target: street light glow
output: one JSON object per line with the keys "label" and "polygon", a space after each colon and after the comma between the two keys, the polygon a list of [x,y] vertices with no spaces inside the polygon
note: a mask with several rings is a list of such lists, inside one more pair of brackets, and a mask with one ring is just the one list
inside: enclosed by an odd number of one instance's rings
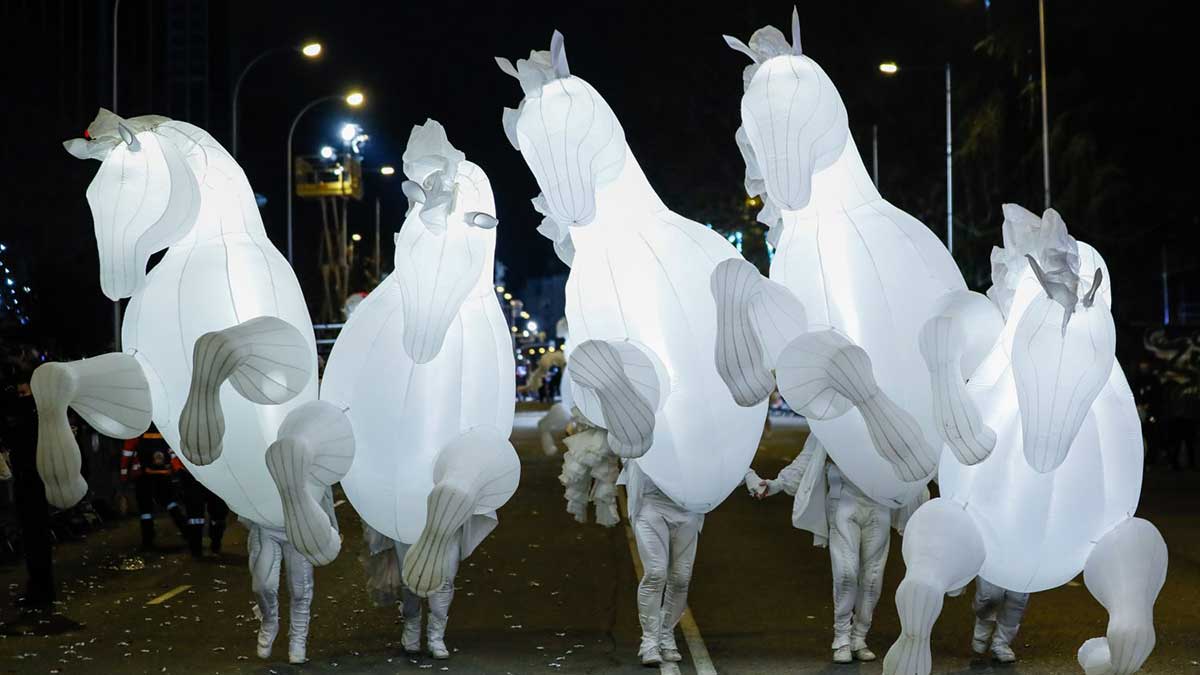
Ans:
{"label": "street light glow", "polygon": [[509,293],[505,292],[503,296],[505,300],[511,301],[513,296]]}
{"label": "street light glow", "polygon": [[348,143],[352,141],[358,134],[359,129],[357,125],[348,123],[343,125],[340,132],[340,136],[344,142]]}
{"label": "street light glow", "polygon": [[358,233],[353,233],[351,236],[352,241],[357,242],[361,241],[362,239],[362,235]]}
{"label": "street light glow", "polygon": [[505,290],[504,286],[498,286],[500,285],[496,286],[496,291],[499,293],[503,293]]}
{"label": "street light glow", "polygon": [[528,330],[536,332],[538,330],[538,326],[536,322],[534,321],[528,321],[527,326]]}
{"label": "street light glow", "polygon": [[363,93],[358,91],[355,91],[348,94],[345,98],[345,102],[352,107],[358,107],[365,103],[365,97]]}
{"label": "street light glow", "polygon": [[311,43],[304,44],[301,49],[301,53],[306,57],[311,58],[317,58],[322,52],[323,46],[318,42],[309,42]]}
{"label": "street light glow", "polygon": [[879,71],[884,74],[891,75],[898,73],[898,65],[893,61],[879,63]]}
{"label": "street light glow", "polygon": [[385,165],[380,168],[380,173],[385,176],[390,176],[395,174],[395,168],[389,165]]}
{"label": "street light glow", "polygon": [[334,149],[330,146],[323,146],[320,150],[320,156],[325,159],[332,159],[334,155]]}

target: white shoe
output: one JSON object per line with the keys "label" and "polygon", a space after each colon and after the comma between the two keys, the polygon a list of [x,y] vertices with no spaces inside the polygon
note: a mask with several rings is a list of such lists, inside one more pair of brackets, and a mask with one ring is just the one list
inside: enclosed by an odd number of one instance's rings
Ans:
{"label": "white shoe", "polygon": [[676,663],[683,661],[682,656],[679,650],[675,648],[669,648],[665,647],[661,649],[661,654],[663,661]]}
{"label": "white shoe", "polygon": [[289,643],[288,658],[289,664],[297,665],[302,664],[307,662],[306,651],[306,643]]}
{"label": "white shoe", "polygon": [[402,650],[409,654],[416,654],[420,652],[421,630],[421,626],[420,617],[411,620],[405,619],[403,624],[402,641]]}
{"label": "white shoe", "polygon": [[864,647],[854,650],[853,655],[854,659],[864,662],[870,662],[876,660],[877,655],[868,648],[864,646]]}
{"label": "white shoe", "polygon": [[850,664],[853,660],[851,648],[847,645],[837,648],[833,653],[833,662],[840,664]]}
{"label": "white shoe", "polygon": [[1010,664],[1017,661],[1015,654],[1011,648],[1007,645],[999,642],[993,642],[991,648],[994,659],[999,663]]}
{"label": "white shoe", "polygon": [[664,661],[660,649],[657,647],[648,647],[639,653],[642,665],[647,666],[655,666],[659,665]]}
{"label": "white shoe", "polygon": [[989,642],[993,634],[994,627],[994,623],[981,621],[977,619],[975,624],[971,647],[974,654],[981,655],[987,653]]}
{"label": "white shoe", "polygon": [[450,654],[443,640],[439,638],[428,638],[428,650],[433,659],[444,660],[449,658]]}
{"label": "white shoe", "polygon": [[270,658],[274,641],[279,631],[279,625],[277,621],[273,624],[261,623],[257,638],[256,654],[259,658],[265,660]]}

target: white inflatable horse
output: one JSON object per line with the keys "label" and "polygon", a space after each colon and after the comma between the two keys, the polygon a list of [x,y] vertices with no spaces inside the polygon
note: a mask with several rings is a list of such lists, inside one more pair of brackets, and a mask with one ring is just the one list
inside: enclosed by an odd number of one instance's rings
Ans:
{"label": "white inflatable horse", "polygon": [[[67,424],[66,409],[71,407],[100,432],[119,438],[137,437],[153,422],[192,473],[241,517],[267,527],[283,527],[283,509],[264,462],[264,453],[289,411],[316,398],[316,350],[307,308],[292,270],[266,237],[251,188],[239,166],[207,132],[186,123],[152,115],[124,120],[102,109],[84,138],[64,144],[77,157],[103,161],[87,192],[95,223],[103,292],[112,299],[130,298],[122,328],[123,351],[71,363],[48,363],[37,369],[32,383],[39,411],[38,466],[52,504],[65,509],[83,497],[87,487],[79,474],[80,456]],[[188,448],[188,392],[215,424],[191,425],[191,435],[204,434],[204,441]],[[147,274],[145,269],[150,256],[167,247],[166,256]]]}
{"label": "white inflatable horse", "polygon": [[[731,388],[749,403],[769,392],[774,368],[784,398],[811,418],[814,433],[846,473],[874,499],[895,505],[920,486],[929,460],[940,456],[939,479],[943,497],[920,507],[907,526],[903,551],[909,573],[896,595],[904,633],[885,659],[884,672],[908,675],[930,672],[929,636],[945,593],[959,589],[977,575],[1012,591],[1037,591],[1063,584],[1084,569],[1089,588],[1111,613],[1108,640],[1090,641],[1079,656],[1089,673],[1129,673],[1141,666],[1153,645],[1152,606],[1165,575],[1166,549],[1153,525],[1132,517],[1140,490],[1141,451],[1137,415],[1124,376],[1113,365],[1114,335],[1102,259],[1094,250],[1071,239],[1054,211],[1043,220],[1016,207],[1006,207],[1005,247],[993,253],[994,285],[988,297],[967,291],[950,257],[929,230],[882,199],[871,183],[849,136],[845,110],[828,76],[800,51],[798,21],[793,13],[793,44],[771,27],[756,32],[749,45],[725,38],[756,61],[746,71],[739,144],[747,160],[747,188],[753,194],[765,193],[764,220],[778,245],[769,282],[730,267],[727,278],[714,277],[714,293],[734,318],[730,339],[716,353]],[[837,329],[797,337],[777,325],[803,315],[773,281],[795,294],[813,320]]]}
{"label": "white inflatable horse", "polygon": [[[514,355],[510,333],[492,285],[497,218],[490,184],[484,172],[450,144],[440,123],[429,121],[413,130],[403,158],[410,209],[396,239],[395,270],[357,308],[337,339],[324,373],[320,401],[337,409],[342,425],[353,430],[355,449],[352,463],[341,482],[349,500],[369,526],[390,539],[412,546],[405,556],[403,573],[406,585],[421,596],[441,588],[456,560],[450,560],[456,550],[465,558],[496,525],[495,511],[515,493],[521,469],[510,441],[515,406]],[[267,456],[286,505],[288,537],[315,564],[326,564],[336,556],[341,543],[313,497],[323,483],[307,466],[317,467],[339,459],[338,452],[315,441],[316,428],[283,437]]]}
{"label": "white inflatable horse", "polygon": [[737,400],[746,406],[766,399],[776,385],[791,407],[806,416],[817,439],[851,481],[877,502],[896,508],[912,503],[933,475],[940,449],[926,373],[920,358],[918,334],[940,296],[966,287],[950,255],[926,226],[883,199],[870,180],[849,131],[846,109],[833,83],[817,63],[801,53],[798,19],[793,13],[792,44],[773,26],[757,30],[747,45],[727,36],[726,42],[755,61],[745,72],[738,144],[746,161],[746,188],[751,195],[762,195],[766,206],[758,218],[771,227],[768,237],[777,246],[767,281],[746,264],[730,263],[716,272],[712,290],[731,328],[722,332],[717,352],[718,367]]}
{"label": "white inflatable horse", "polygon": [[708,291],[710,273],[720,262],[741,257],[718,233],[669,211],[653,190],[629,147],[617,117],[595,88],[569,72],[561,35],[555,32],[550,52],[535,52],[515,64],[498,58],[501,69],[519,80],[525,96],[518,109],[504,112],[504,127],[511,143],[521,152],[543,192],[534,205],[549,217],[539,230],[554,240],[559,255],[572,266],[566,289],[566,314],[571,329],[567,373],[575,403],[589,421],[607,430],[608,445],[618,456],[635,461],[661,491],[686,510],[702,514],[716,507],[741,480],[756,449],[765,414],[765,404],[746,409],[737,405],[724,388],[711,357],[717,331],[717,315]]}
{"label": "white inflatable horse", "polygon": [[[1035,592],[1061,586],[1083,571],[1086,585],[1111,615],[1106,637],[1089,640],[1079,651],[1079,661],[1089,675],[1132,673],[1139,669],[1154,647],[1153,605],[1166,576],[1167,550],[1160,534],[1149,522],[1133,517],[1139,501],[1143,461],[1141,429],[1131,389],[1114,358],[1115,340],[1107,266],[1094,248],[1069,236],[1060,215],[1049,209],[1041,218],[1016,205],[1004,205],[1004,247],[992,250],[993,284],[986,296],[963,291],[948,297],[923,333],[923,345],[935,391],[947,413],[947,444],[973,437],[991,438],[994,448],[984,461],[966,466],[950,451],[943,454],[938,474],[942,497],[921,507],[912,517],[903,542],[907,573],[896,594],[903,632],[884,660],[886,674],[930,673],[929,636],[945,593],[961,587],[977,574],[992,583],[1019,592]],[[991,345],[978,368],[958,370],[970,343]]]}

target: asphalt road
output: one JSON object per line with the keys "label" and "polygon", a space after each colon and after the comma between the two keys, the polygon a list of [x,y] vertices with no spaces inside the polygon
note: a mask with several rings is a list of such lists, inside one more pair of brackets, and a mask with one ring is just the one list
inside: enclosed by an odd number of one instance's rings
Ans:
{"label": "asphalt road", "polygon": [[[561,458],[543,456],[530,427],[537,417],[524,412],[513,435],[524,461],[521,488],[500,514],[501,525],[461,569],[447,637],[454,658],[443,662],[405,656],[399,648],[399,612],[369,605],[361,583],[361,528],[349,503],[336,507],[346,540],[339,560],[318,571],[308,665],[287,666],[285,636],[277,641],[274,661],[262,662],[253,655],[255,631],[243,528],[231,526],[224,556],[192,561],[164,517],[159,519],[160,542],[173,548],[150,554],[137,553],[137,522],[129,519],[57,548],[55,556],[61,599],[53,614],[22,614],[11,606],[25,579],[22,566],[0,567],[0,629],[0,673],[395,673],[427,671],[469,673],[652,673],[638,664],[634,561],[624,524],[611,529],[575,523],[565,512],[557,479]],[[831,583],[827,551],[811,547],[811,538],[790,528],[790,501],[785,495],[757,503],[738,491],[706,519],[689,600],[697,634],[692,636],[719,673],[879,673],[879,663],[836,666],[829,662],[832,614]],[[1200,473],[1148,472],[1140,514],[1159,525],[1171,550],[1170,572],[1156,609],[1158,644],[1144,673],[1200,673]],[[948,599],[934,634],[935,673],[1007,674],[1078,673],[1073,654],[1085,639],[1103,634],[1106,615],[1077,580],[1062,588],[1035,595],[1016,645],[1020,663],[1002,668],[971,656],[969,595]],[[895,538],[870,644],[882,656],[899,628],[892,595],[904,572]],[[759,474],[773,475],[800,449],[803,427],[778,424],[754,461]],[[705,663],[696,664],[681,638],[686,653],[682,673],[712,673]]]}

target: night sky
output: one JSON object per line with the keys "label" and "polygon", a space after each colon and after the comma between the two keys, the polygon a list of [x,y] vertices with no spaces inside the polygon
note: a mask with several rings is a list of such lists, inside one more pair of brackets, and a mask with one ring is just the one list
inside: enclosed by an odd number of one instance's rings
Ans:
{"label": "night sky", "polygon": [[[603,94],[622,122],[629,144],[667,205],[683,215],[729,228],[719,204],[741,201],[743,165],[734,141],[745,57],[724,46],[723,32],[745,39],[768,22],[786,31],[793,3],[603,2],[222,2],[208,3],[208,102],[191,118],[228,146],[230,89],[242,65],[267,48],[319,38],[327,49],[317,63],[288,55],[271,56],[254,69],[242,87],[240,160],[255,190],[265,196],[267,231],[282,250],[284,241],[285,138],[292,115],[311,99],[361,86],[369,100],[361,112],[331,104],[315,109],[296,130],[298,155],[335,142],[340,123],[356,121],[372,136],[364,154],[366,165],[398,164],[411,127],[431,117],[443,123],[453,143],[487,172],[494,186],[500,223],[497,257],[510,268],[510,287],[534,276],[567,271],[535,228],[540,219],[528,201],[538,193],[532,174],[502,133],[501,111],[520,102],[519,83],[498,71],[492,57],[525,58],[531,49],[547,49],[553,29],[563,31],[571,69]],[[882,193],[941,233],[945,217],[943,62],[955,64],[955,99],[956,167],[957,256],[973,288],[986,288],[988,250],[999,243],[1000,199],[1042,209],[1036,0],[800,3],[803,48],[831,75],[848,107],[853,135],[869,166],[872,124],[879,126]],[[1195,303],[1197,220],[1192,202],[1196,132],[1189,22],[1171,12],[1171,3],[1047,3],[1054,191],[1071,233],[1100,247],[1113,271],[1117,321],[1135,325],[1161,318],[1161,258],[1167,249],[1177,303]],[[74,160],[61,149],[62,140],[79,135],[101,105],[110,105],[108,3],[10,1],[0,11],[20,47],[4,66],[3,188],[9,213],[0,236],[28,252],[19,271],[33,282],[37,298],[33,338],[58,342],[64,351],[94,352],[106,334],[107,303],[99,291],[94,239],[83,191],[98,165]],[[123,116],[166,111],[162,2],[123,0],[121,20],[120,107]],[[385,232],[399,227],[405,206],[398,176],[367,182],[368,199],[351,210],[351,229],[370,237],[374,195],[382,195]],[[320,214],[314,205],[297,201],[297,266],[311,304],[320,300],[315,250]],[[883,79],[875,67],[888,58],[901,63],[901,76]],[[989,134],[979,120],[1003,119],[1002,132]]]}

